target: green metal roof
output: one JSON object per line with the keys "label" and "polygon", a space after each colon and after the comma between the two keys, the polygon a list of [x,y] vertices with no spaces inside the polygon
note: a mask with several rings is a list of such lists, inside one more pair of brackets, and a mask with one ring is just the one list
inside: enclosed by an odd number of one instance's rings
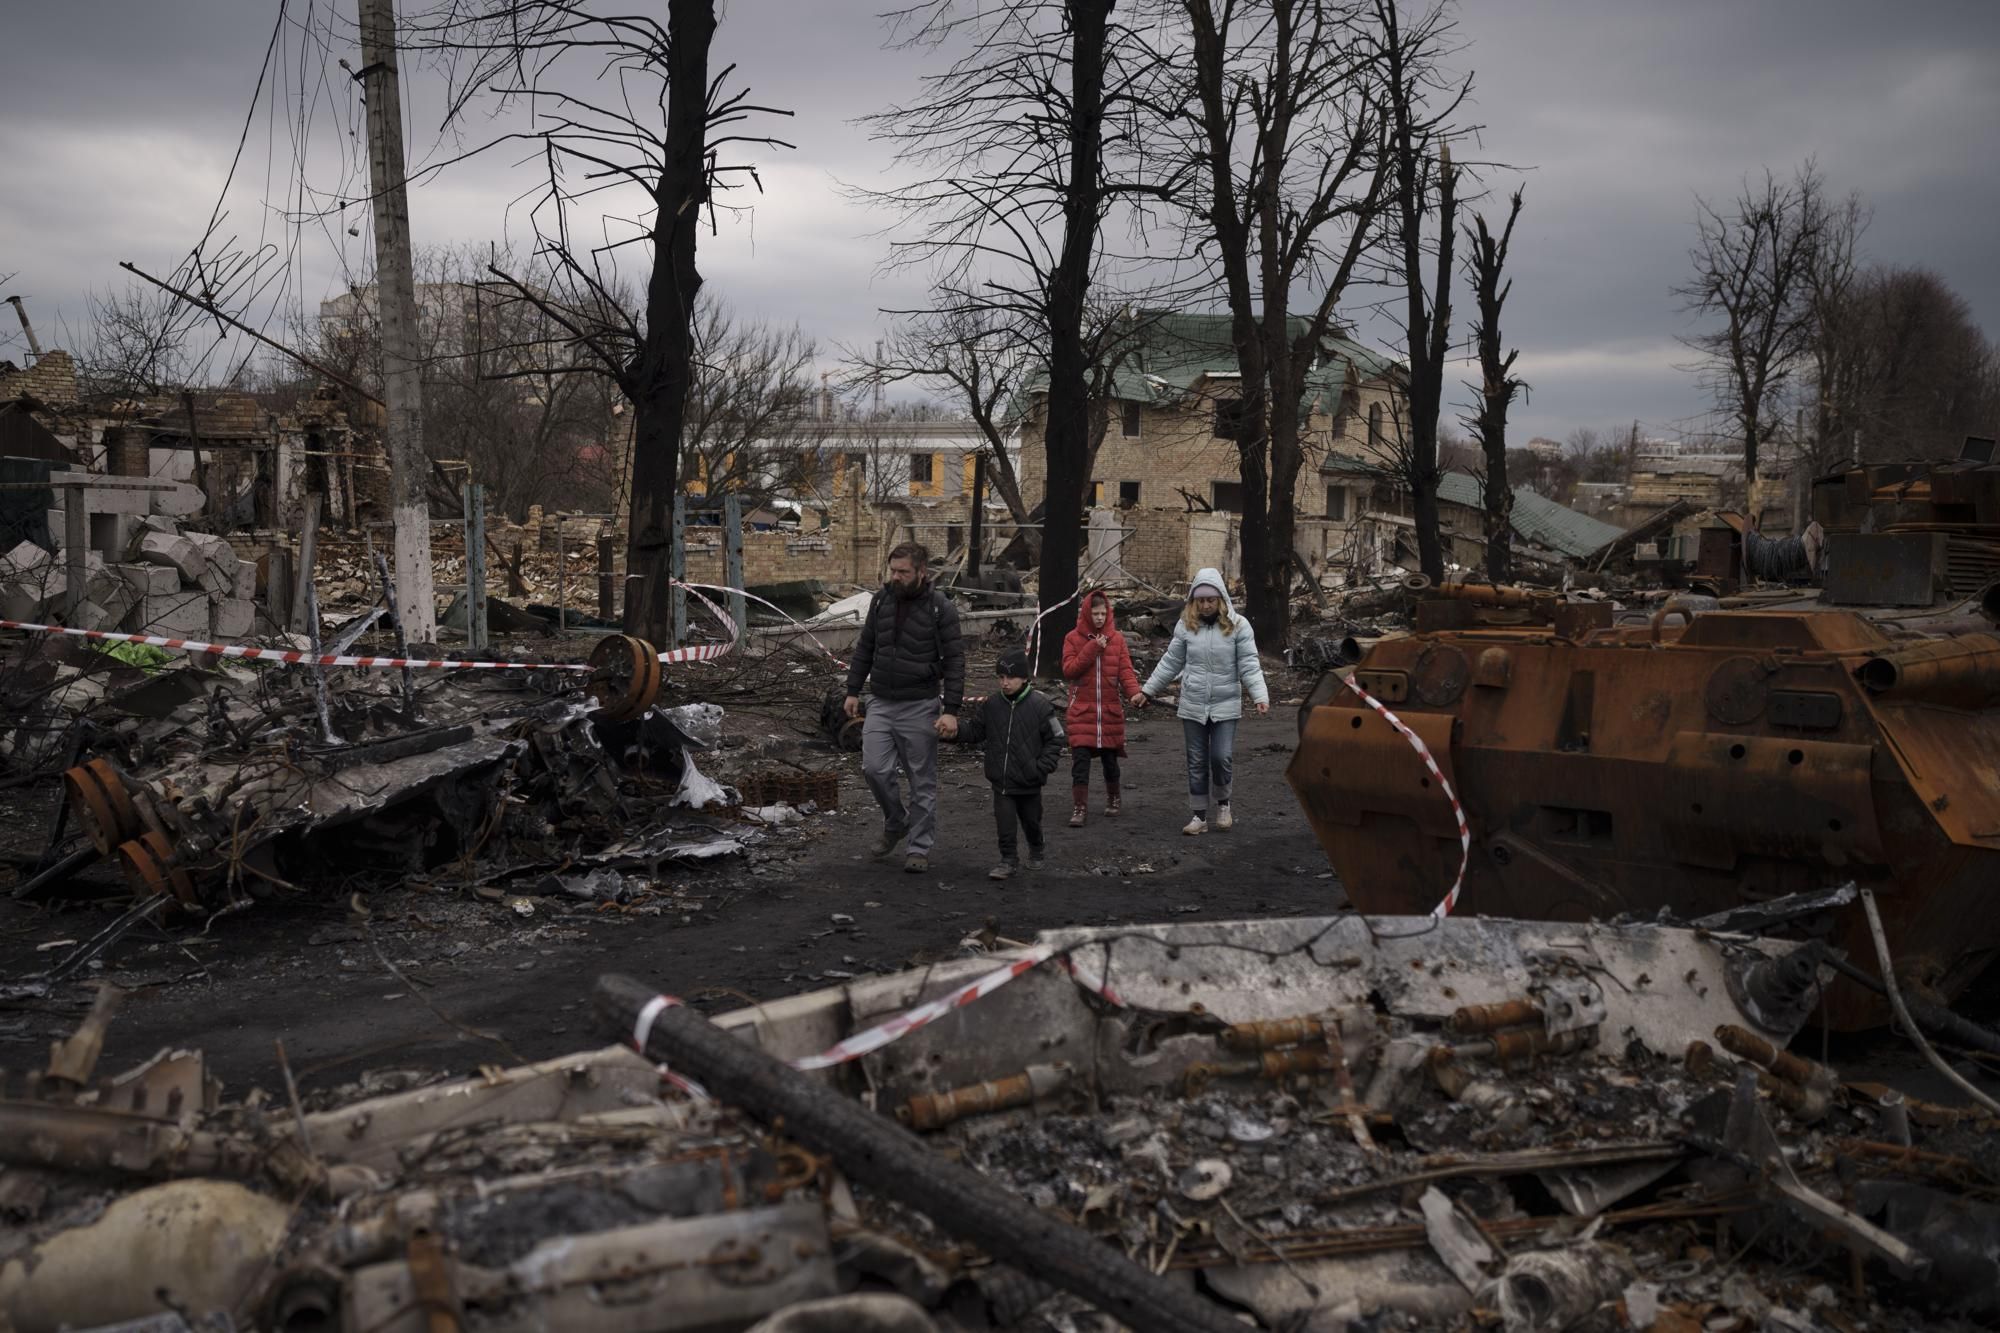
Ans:
{"label": "green metal roof", "polygon": [[[1624,534],[1623,529],[1571,509],[1524,486],[1515,488],[1511,526],[1518,535],[1536,544],[1574,558],[1586,557]],[[1450,472],[1440,477],[1439,500],[1478,509],[1485,507],[1480,479],[1466,473]]]}
{"label": "green metal roof", "polygon": [[[1186,397],[1206,379],[1240,377],[1229,315],[1140,310],[1129,316],[1137,327],[1133,346],[1112,377],[1113,398],[1150,405],[1167,405]],[[1300,407],[1309,411],[1316,398],[1327,412],[1336,411],[1351,370],[1357,383],[1386,377],[1399,368],[1398,362],[1351,339],[1332,334],[1322,341],[1320,363],[1308,374]],[[1021,400],[1046,392],[1046,380],[1039,371],[1022,387]],[[1309,321],[1296,315],[1289,322],[1294,338],[1305,331]]]}
{"label": "green metal roof", "polygon": [[[1114,395],[1120,399],[1148,403],[1170,401],[1196,388],[1203,379],[1240,376],[1229,315],[1142,311],[1133,317],[1141,323],[1136,345],[1114,376]],[[1397,365],[1391,359],[1348,338],[1332,335],[1322,341],[1319,365],[1307,375],[1303,406],[1320,397],[1327,411],[1336,408],[1351,367],[1356,381],[1363,382],[1388,375]],[[1296,315],[1288,321],[1293,338],[1305,333],[1310,321]]]}

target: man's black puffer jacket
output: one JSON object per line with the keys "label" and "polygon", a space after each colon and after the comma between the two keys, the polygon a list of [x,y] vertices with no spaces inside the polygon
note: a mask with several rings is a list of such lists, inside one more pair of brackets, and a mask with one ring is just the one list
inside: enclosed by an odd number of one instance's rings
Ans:
{"label": "man's black puffer jacket", "polygon": [[928,579],[912,598],[899,599],[893,587],[886,584],[871,602],[853,651],[846,684],[848,695],[859,695],[864,681],[869,683],[875,698],[890,701],[909,701],[942,697],[943,712],[956,713],[963,701],[965,660],[957,608]]}

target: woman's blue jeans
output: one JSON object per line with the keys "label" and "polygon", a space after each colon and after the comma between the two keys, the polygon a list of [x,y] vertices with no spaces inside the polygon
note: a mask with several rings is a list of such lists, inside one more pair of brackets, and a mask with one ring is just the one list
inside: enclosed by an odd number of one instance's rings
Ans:
{"label": "woman's blue jeans", "polygon": [[1198,814],[1206,814],[1212,794],[1216,805],[1230,802],[1233,771],[1233,748],[1238,719],[1201,722],[1183,718],[1190,808]]}

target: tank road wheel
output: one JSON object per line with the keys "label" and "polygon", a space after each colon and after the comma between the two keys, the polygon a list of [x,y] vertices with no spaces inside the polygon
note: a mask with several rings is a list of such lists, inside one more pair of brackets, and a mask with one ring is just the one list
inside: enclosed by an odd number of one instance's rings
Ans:
{"label": "tank road wheel", "polygon": [[625,635],[609,635],[600,640],[588,659],[591,670],[588,687],[605,721],[627,721],[639,717],[652,707],[659,695],[663,678],[661,664],[654,646],[642,639]]}
{"label": "tank road wheel", "polygon": [[166,839],[156,831],[148,830],[135,839],[128,840],[119,846],[118,855],[128,881],[142,897],[156,895],[171,896],[184,907],[195,908],[200,905],[192,876],[173,862],[172,850]]}
{"label": "tank road wheel", "polygon": [[98,757],[65,771],[63,781],[73,810],[77,810],[94,846],[101,855],[110,855],[118,845],[138,835],[143,826],[121,777],[106,759]]}

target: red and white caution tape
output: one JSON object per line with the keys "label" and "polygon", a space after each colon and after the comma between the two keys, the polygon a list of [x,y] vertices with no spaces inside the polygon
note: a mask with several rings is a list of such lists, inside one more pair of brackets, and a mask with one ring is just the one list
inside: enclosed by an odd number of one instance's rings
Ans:
{"label": "red and white caution tape", "polygon": [[[417,659],[368,655],[314,654],[310,651],[227,644],[163,636],[87,629],[0,619],[0,629],[59,634],[96,641],[132,643],[243,660],[369,669],[483,670],[542,670],[586,672],[592,669],[588,663],[549,663],[443,659]],[[684,585],[721,622],[725,631],[725,642],[658,651],[657,660],[668,664],[717,659],[734,651],[737,632],[734,620],[691,585]]]}
{"label": "red and white caution tape", "polygon": [[95,630],[0,619],[0,629],[59,634],[99,641],[132,643],[240,659],[339,667],[435,669],[527,669],[589,671],[589,664],[438,660],[427,660],[390,657],[325,654],[316,655],[307,651],[225,644],[162,636]]}
{"label": "red and white caution tape", "polygon": [[[1003,967],[967,983],[934,1000],[918,1006],[834,1044],[822,1053],[790,1062],[801,1072],[835,1067],[871,1053],[989,994],[1053,958],[1081,985],[1121,1008],[1125,1005],[1100,974],[1076,962],[1051,944],[1032,948]],[[643,1005],[635,1022],[632,1038],[633,1047],[643,1054],[654,1022],[664,1009],[683,1003],[675,997],[659,994]],[[663,1064],[660,1072],[678,1087],[693,1083],[669,1072]],[[694,1095],[706,1098],[706,1092],[693,1085]]]}
{"label": "red and white caution tape", "polygon": [[1446,895],[1429,914],[1434,918],[1442,918],[1451,914],[1455,909],[1469,864],[1470,835],[1466,813],[1455,792],[1429,748],[1399,717],[1365,690],[1350,675],[1345,684],[1356,696],[1382,716],[1384,720],[1410,744],[1439,785],[1446,799],[1450,802],[1456,819],[1461,847],[1461,858],[1455,878]]}

